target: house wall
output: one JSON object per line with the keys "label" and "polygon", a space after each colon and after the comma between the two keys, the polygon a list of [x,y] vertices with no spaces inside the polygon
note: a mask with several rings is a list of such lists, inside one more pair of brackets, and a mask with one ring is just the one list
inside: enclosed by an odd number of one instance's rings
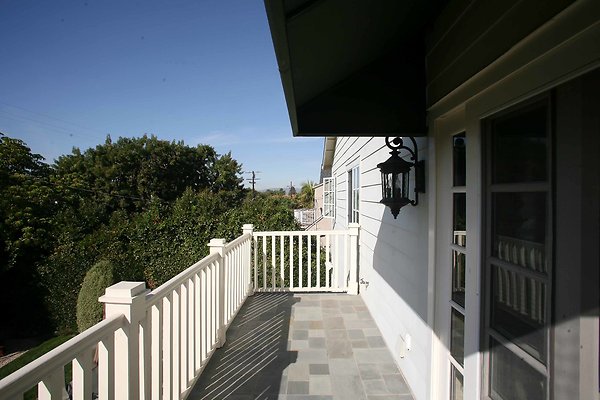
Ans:
{"label": "house wall", "polygon": [[323,218],[323,183],[314,186],[314,201],[315,217],[317,221],[314,225],[310,226],[308,230],[315,231],[330,230],[333,222],[331,218]]}
{"label": "house wall", "polygon": [[[416,399],[449,399],[448,355],[449,351],[448,282],[446,231],[451,225],[451,206],[446,200],[453,189],[448,182],[449,142],[443,142],[454,134],[465,131],[467,140],[467,233],[466,264],[468,268],[466,281],[465,362],[464,400],[487,398],[486,373],[487,351],[481,341],[486,308],[483,281],[481,238],[485,234],[482,207],[484,197],[482,167],[486,162],[482,151],[483,121],[488,117],[540,95],[548,94],[556,100],[558,132],[556,137],[558,168],[563,172],[556,177],[559,188],[556,200],[564,202],[556,217],[561,242],[556,257],[558,271],[554,279],[558,283],[553,319],[559,323],[552,328],[549,398],[580,398],[599,399],[598,253],[597,248],[598,226],[598,139],[600,135],[597,113],[600,58],[600,2],[592,0],[563,1],[565,8],[549,21],[533,26],[509,47],[485,62],[475,57],[473,63],[481,62],[475,74],[462,76],[451,68],[471,59],[462,52],[486,42],[477,39],[494,31],[495,26],[486,27],[481,22],[475,25],[481,35],[471,33],[459,47],[445,46],[448,52],[456,52],[447,67],[437,72],[439,88],[430,87],[428,116],[429,136],[419,140],[420,158],[427,159],[426,173],[428,193],[420,196],[420,206],[403,208],[396,221],[380,203],[381,178],[376,165],[389,157],[383,138],[338,138],[332,169],[337,191],[335,229],[345,229],[348,221],[347,173],[355,164],[360,166],[360,277],[369,283],[360,287],[360,292],[413,392]],[[446,25],[447,32],[469,28],[453,22],[468,20],[462,9]],[[527,2],[510,2],[498,23],[507,23],[506,16]],[[399,349],[410,339],[410,349],[402,358]]]}
{"label": "house wall", "polygon": [[[338,138],[331,175],[336,177],[336,208],[335,229],[346,229],[348,221],[348,171],[358,164],[360,175],[360,185],[359,222],[361,226],[359,247],[360,269],[358,276],[369,284],[360,286],[360,292],[396,361],[401,369],[414,393],[416,399],[428,399],[429,382],[430,378],[431,331],[428,325],[428,268],[427,239],[428,195],[420,195],[418,207],[406,206],[395,221],[388,208],[379,203],[381,196],[381,175],[376,165],[389,157],[389,150],[385,145],[384,138]],[[427,157],[427,138],[418,141],[420,160]],[[402,358],[399,349],[410,341],[410,349]]]}
{"label": "house wall", "polygon": [[556,200],[564,204],[556,207],[556,265],[553,325],[551,329],[550,398],[600,398],[598,390],[598,257],[597,246],[585,246],[582,242],[597,241],[598,185],[598,165],[590,160],[598,160],[598,139],[600,132],[595,112],[589,111],[598,105],[598,69],[600,65],[600,3],[592,1],[578,1],[538,28],[485,68],[429,107],[430,145],[431,150],[430,169],[437,163],[437,175],[430,196],[438,200],[430,210],[435,217],[429,219],[430,231],[437,233],[430,243],[430,261],[436,278],[435,297],[431,399],[448,398],[449,378],[448,364],[449,330],[447,275],[444,264],[448,249],[444,237],[451,211],[442,200],[450,189],[442,175],[448,172],[448,162],[444,160],[444,139],[465,130],[467,139],[467,237],[475,239],[468,241],[466,263],[468,267],[465,332],[465,399],[487,398],[487,350],[481,341],[486,309],[485,300],[487,294],[483,284],[482,249],[478,243],[484,234],[482,204],[484,196],[482,169],[486,159],[482,153],[483,119],[540,95],[552,95],[556,109]]}
{"label": "house wall", "polygon": [[427,86],[428,105],[432,105],[504,54],[515,45],[572,3],[575,0],[547,0],[543,2],[516,0],[508,0],[492,2],[485,0],[455,0],[450,2],[435,22],[426,42]]}

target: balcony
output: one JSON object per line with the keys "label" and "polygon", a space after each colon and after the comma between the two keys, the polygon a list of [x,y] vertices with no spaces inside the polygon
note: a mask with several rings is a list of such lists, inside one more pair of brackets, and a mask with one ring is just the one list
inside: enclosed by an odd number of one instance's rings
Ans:
{"label": "balcony", "polygon": [[[245,225],[241,236],[229,243],[221,239],[211,239],[209,255],[152,291],[147,290],[143,282],[121,282],[109,287],[99,300],[105,304],[105,320],[0,381],[0,399],[20,399],[30,389],[35,388],[39,399],[62,399],[66,396],[65,381],[70,382],[74,399],[125,399],[298,398],[294,395],[317,395],[327,398],[349,399],[385,395],[389,398],[412,398],[368,311],[358,294],[358,224],[351,224],[347,231],[254,232],[252,225]],[[65,376],[66,365],[71,365],[72,373]]]}

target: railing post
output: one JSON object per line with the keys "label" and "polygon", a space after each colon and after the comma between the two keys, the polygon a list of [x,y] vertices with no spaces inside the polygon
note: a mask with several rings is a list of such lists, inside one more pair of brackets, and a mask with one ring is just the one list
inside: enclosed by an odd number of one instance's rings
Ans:
{"label": "railing post", "polygon": [[217,334],[218,338],[217,345],[218,349],[224,345],[226,337],[225,305],[225,269],[224,248],[226,244],[225,239],[211,239],[209,244],[210,254],[218,253],[220,257],[218,261],[217,275],[218,281],[217,306],[217,325],[218,323]]}
{"label": "railing post", "polygon": [[248,295],[254,295],[255,285],[252,278],[252,272],[253,268],[252,261],[252,249],[254,225],[252,224],[244,224],[242,228],[243,235],[250,234],[251,236],[249,242],[248,250],[244,257],[244,261],[245,263],[244,268],[246,268],[248,283],[248,290],[247,288]]}
{"label": "railing post", "polygon": [[360,224],[356,223],[350,223],[348,226],[350,243],[349,244],[349,253],[350,257],[348,290],[348,294],[358,295],[358,270],[359,266],[358,257],[358,241]]}
{"label": "railing post", "polygon": [[105,313],[107,318],[116,315],[124,315],[128,321],[125,326],[115,332],[114,345],[114,377],[115,399],[140,399],[139,386],[140,366],[139,341],[139,323],[144,317],[146,313],[146,288],[144,282],[131,282],[123,281],[106,288],[105,295],[100,297],[99,301],[105,304]]}

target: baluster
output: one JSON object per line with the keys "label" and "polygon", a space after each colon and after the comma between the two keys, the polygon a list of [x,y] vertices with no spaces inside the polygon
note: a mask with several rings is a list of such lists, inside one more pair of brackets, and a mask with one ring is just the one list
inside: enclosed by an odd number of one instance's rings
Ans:
{"label": "baluster", "polygon": [[188,289],[185,282],[180,285],[180,389],[183,393],[187,388],[188,382],[187,377],[188,365],[187,367],[188,355],[188,304],[187,306],[188,299]]}
{"label": "baluster", "polygon": [[350,235],[348,239],[347,243],[349,247],[347,253],[350,259],[348,264],[349,272],[349,281],[348,285],[347,290],[349,294],[358,295],[358,249],[359,229],[359,225],[356,223],[350,223],[349,226]]}
{"label": "baluster", "polygon": [[201,284],[200,282],[201,298],[201,313],[202,311],[201,320],[201,353],[202,363],[204,363],[207,358],[208,350],[208,331],[209,327],[208,320],[208,296],[207,289],[208,285],[207,278],[207,268],[209,267],[204,267],[200,272],[200,276]]}
{"label": "baluster", "polygon": [[88,349],[78,354],[72,362],[72,398],[77,399],[91,399],[92,395],[92,372],[93,362],[92,358],[94,349]]}
{"label": "baluster", "polygon": [[163,395],[168,398],[170,397],[173,379],[172,357],[173,351],[172,341],[173,333],[173,323],[172,319],[173,311],[172,296],[170,295],[164,297],[162,306],[163,322],[163,340],[162,351],[163,359],[162,366],[163,376],[162,383]]}
{"label": "baluster", "polygon": [[172,397],[178,400],[181,393],[180,388],[181,356],[181,325],[180,321],[181,317],[181,313],[180,288],[175,288],[172,293],[172,325],[173,329],[172,334],[172,344],[173,348],[172,355],[172,367],[173,371],[172,376],[173,376],[172,385]]}
{"label": "baluster", "polygon": [[258,268],[257,260],[258,244],[258,237],[253,237],[254,243],[254,266],[253,264],[254,270],[254,282],[253,287],[255,291],[258,287],[258,280],[257,276]]}
{"label": "baluster", "polygon": [[188,307],[187,319],[188,317],[187,354],[187,362],[188,366],[187,377],[187,381],[188,387],[195,375],[195,319],[195,286],[193,277],[188,278],[188,279],[188,299],[187,303]]}
{"label": "baluster", "polygon": [[225,286],[226,294],[226,301],[227,305],[226,310],[225,321],[228,322],[233,314],[234,311],[237,304],[237,274],[238,276],[237,268],[238,264],[237,257],[237,248],[234,248],[226,257],[226,262],[225,264],[227,273],[226,288]]}
{"label": "baluster", "polygon": [[57,400],[62,399],[63,394],[64,382],[64,368],[60,366],[60,368],[44,378],[38,385],[38,400]]}
{"label": "baluster", "polygon": [[290,289],[294,289],[294,275],[293,271],[294,249],[293,236],[291,233],[289,237],[290,247],[289,267],[290,283]]}
{"label": "baluster", "polygon": [[139,386],[140,399],[150,399],[151,395],[151,322],[151,309],[146,309],[145,318],[139,323],[139,369],[140,373]]}
{"label": "baluster", "polygon": [[279,254],[280,262],[280,278],[281,288],[285,288],[285,283],[284,262],[284,253],[285,255],[284,249],[285,247],[284,234],[280,235],[280,250]]}
{"label": "baluster", "polygon": [[221,324],[226,324],[229,319],[231,309],[235,300],[234,261],[235,249],[223,256],[222,266],[223,280],[223,289],[224,293],[222,295],[223,302],[221,305],[223,308]]}
{"label": "baluster", "polygon": [[272,284],[272,289],[275,290],[276,286],[275,277],[276,279],[276,272],[275,274],[276,268],[276,258],[275,254],[276,244],[276,237],[275,235],[271,235],[271,254]]}
{"label": "baluster", "polygon": [[317,276],[317,287],[320,288],[322,283],[321,280],[321,256],[320,252],[321,246],[321,236],[317,234],[316,239],[316,255],[317,259],[316,262],[317,266],[316,270]]}
{"label": "baluster", "polygon": [[344,263],[342,271],[342,288],[347,290],[348,288],[348,281],[349,281],[348,277],[350,257],[349,258],[350,250],[350,244],[349,235],[345,234],[343,239],[344,245]]}
{"label": "baluster", "polygon": [[518,279],[520,288],[520,310],[518,310],[522,313],[520,314],[527,315],[527,306],[526,301],[527,303],[526,284],[526,279],[523,275],[518,275]]}
{"label": "baluster", "polygon": [[218,339],[217,334],[218,325],[217,316],[217,268],[219,267],[218,263],[214,262],[210,266],[210,280],[209,278],[210,289],[208,293],[208,297],[210,304],[210,345],[209,349],[212,351]]}
{"label": "baluster", "polygon": [[195,333],[194,337],[195,343],[195,367],[194,376],[199,371],[202,365],[202,337],[203,333],[201,325],[202,311],[202,298],[200,274],[201,272],[194,274],[194,278],[195,284],[194,283],[195,301],[195,318],[194,316]]}
{"label": "baluster", "polygon": [[162,389],[161,381],[162,371],[161,366],[161,358],[160,353],[162,348],[161,346],[162,316],[159,302],[151,307],[150,314],[151,343],[151,374],[150,378],[151,388],[151,400],[158,400],[162,398],[161,387]]}
{"label": "baluster", "polygon": [[332,288],[339,288],[339,266],[340,262],[339,258],[340,248],[340,235],[336,235],[334,238],[334,264],[332,276],[333,281],[332,284]]}
{"label": "baluster", "polygon": [[266,250],[267,236],[262,237],[263,241],[262,245],[263,253],[263,290],[266,290],[267,286],[267,255]]}
{"label": "baluster", "polygon": [[99,400],[112,400],[114,397],[114,369],[112,368],[114,361],[114,334],[111,334],[100,341],[98,345],[98,390]]}
{"label": "baluster", "polygon": [[229,256],[230,263],[228,265],[229,272],[231,276],[230,277],[231,293],[229,297],[230,299],[230,307],[226,321],[228,321],[233,314],[237,306],[239,297],[238,296],[239,286],[238,282],[239,276],[239,269],[238,251],[236,247]]}
{"label": "baluster", "polygon": [[206,315],[207,331],[206,329],[207,339],[206,354],[208,355],[212,349],[213,345],[213,321],[214,315],[213,310],[214,296],[212,280],[213,270],[213,263],[206,267],[206,304],[207,310]]}
{"label": "baluster", "polygon": [[501,269],[497,267],[496,269],[498,293],[498,296],[500,303],[504,303],[505,288],[504,287],[505,283],[503,277]]}
{"label": "baluster", "polygon": [[308,263],[307,267],[308,271],[307,276],[307,286],[308,288],[312,288],[312,249],[311,242],[312,234],[308,234],[307,238],[307,247],[308,257],[307,261]]}
{"label": "baluster", "polygon": [[299,245],[298,252],[298,286],[299,288],[303,288],[303,279],[304,275],[303,270],[303,239],[301,234],[299,234],[298,237],[298,247]]}
{"label": "baluster", "polygon": [[331,262],[330,257],[331,256],[330,249],[330,234],[326,234],[326,262],[325,266],[326,272],[326,287],[329,288],[331,287],[331,279],[330,275],[329,266]]}

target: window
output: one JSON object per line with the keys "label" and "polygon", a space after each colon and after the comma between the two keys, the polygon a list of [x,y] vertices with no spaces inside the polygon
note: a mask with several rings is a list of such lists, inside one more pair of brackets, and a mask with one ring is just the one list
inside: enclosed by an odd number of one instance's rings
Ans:
{"label": "window", "polygon": [[323,178],[323,217],[328,218],[335,218],[335,193],[336,195],[335,186],[335,180],[334,176],[329,178]]}
{"label": "window", "polygon": [[487,395],[495,400],[547,399],[549,346],[548,318],[551,303],[552,227],[550,169],[551,144],[548,101],[542,101],[507,114],[492,118],[488,124],[487,148],[486,205],[487,232],[486,259],[486,288],[487,296],[486,341],[489,350],[487,364]]}
{"label": "window", "polygon": [[450,316],[450,352],[449,356],[450,366],[450,400],[463,400],[464,355],[465,305],[466,252],[466,168],[466,137],[465,132],[452,136],[452,189],[451,193],[452,211],[452,239],[450,247],[451,261],[451,297],[449,302]]}
{"label": "window", "polygon": [[355,165],[348,173],[348,195],[349,201],[348,206],[348,223],[354,223],[352,222],[359,223],[359,193],[360,189],[359,176],[359,167]]}

